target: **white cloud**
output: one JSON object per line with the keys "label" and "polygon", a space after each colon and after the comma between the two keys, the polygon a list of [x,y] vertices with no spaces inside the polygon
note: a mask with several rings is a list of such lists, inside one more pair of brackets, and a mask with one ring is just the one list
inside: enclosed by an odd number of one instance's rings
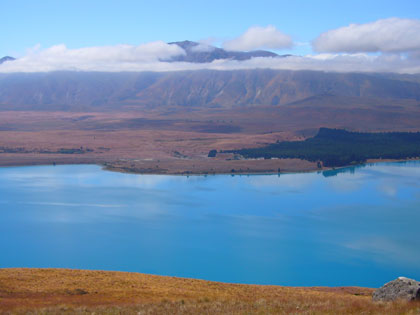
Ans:
{"label": "white cloud", "polygon": [[255,26],[250,28],[243,34],[239,37],[235,39],[227,41],[223,43],[223,47],[228,50],[244,50],[246,51],[260,49],[277,49],[290,48],[293,43],[291,37],[285,34],[278,30],[273,26],[270,25],[266,27]]}
{"label": "white cloud", "polygon": [[157,41],[136,46],[128,45],[105,46],[99,47],[89,47],[77,49],[69,49],[64,45],[56,45],[43,50],[40,49],[39,45],[28,51],[27,55],[12,62],[6,62],[0,66],[0,72],[39,72],[63,70],[92,71],[130,71],[130,69],[136,70],[139,65],[158,64],[160,59],[168,59],[173,56],[185,54],[185,51],[177,45],[170,45],[162,41]]}
{"label": "white cloud", "polygon": [[268,68],[266,69],[303,70],[328,71],[335,72],[385,72],[408,73],[420,73],[420,61],[406,59],[399,56],[372,56],[365,54],[331,55],[321,57],[318,55],[296,56],[292,56],[285,58],[262,58],[264,57],[255,58],[245,61],[230,61],[224,60],[202,65],[202,67],[209,69],[224,70],[247,69]]}
{"label": "white cloud", "polygon": [[211,69],[216,70],[231,70],[264,68],[269,69],[329,71],[338,72],[385,72],[408,73],[420,73],[420,58],[410,58],[397,54],[371,55],[365,53],[353,54],[333,54],[329,53],[303,56],[291,56],[286,58],[260,57],[242,61],[218,59],[210,63],[166,62],[160,60],[167,60],[172,56],[186,53],[178,45],[169,45],[163,42],[155,42],[137,46],[122,45],[99,47],[91,47],[76,49],[70,49],[63,45],[59,45],[44,49],[37,48],[28,51],[26,55],[14,61],[6,62],[0,65],[0,73],[23,72],[42,72],[68,70],[81,71],[102,71],[113,72],[136,71],[155,71],[159,72],[170,71]]}
{"label": "white cloud", "polygon": [[361,52],[390,52],[395,53],[416,51],[420,51],[420,20],[416,19],[389,18],[375,21],[375,22],[363,24],[354,24],[325,32],[313,41],[313,46],[316,51],[321,52],[346,52],[350,53]]}

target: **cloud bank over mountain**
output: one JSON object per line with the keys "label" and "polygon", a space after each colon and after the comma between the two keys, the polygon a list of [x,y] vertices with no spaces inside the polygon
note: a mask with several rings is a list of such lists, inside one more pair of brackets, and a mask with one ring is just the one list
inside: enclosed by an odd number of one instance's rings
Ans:
{"label": "cloud bank over mountain", "polygon": [[[248,51],[258,49],[284,49],[293,45],[292,38],[272,26],[262,27],[252,27],[239,37],[222,43],[225,50],[205,44],[194,43],[190,52],[184,47],[159,41],[138,45],[120,45],[71,49],[62,44],[43,49],[36,47],[28,51],[26,55],[15,60],[5,62],[0,65],[0,72],[37,72],[60,71],[99,71],[112,72],[135,71],[157,71],[157,72],[206,69],[219,70],[256,69],[260,68],[294,70],[314,70],[340,72],[377,72],[420,73],[420,20],[395,18],[388,18],[365,24],[353,24],[322,33],[312,43],[315,53],[304,56],[280,56],[267,52],[264,56],[256,55],[249,59],[239,60],[229,51]],[[212,52],[214,57],[209,61],[193,62],[183,57],[192,52],[201,53]]]}
{"label": "cloud bank over mountain", "polygon": [[81,48],[77,49],[69,49],[64,44],[56,45],[46,49],[42,49],[38,46],[28,51],[26,55],[11,62],[6,62],[1,65],[0,72],[39,72],[67,70],[84,71],[127,71],[132,68],[137,69],[147,69],[149,65],[158,65],[160,60],[169,58],[179,55],[184,55],[185,51],[180,47],[175,45],[170,45],[161,41],[157,41],[136,46],[130,45],[123,45]]}

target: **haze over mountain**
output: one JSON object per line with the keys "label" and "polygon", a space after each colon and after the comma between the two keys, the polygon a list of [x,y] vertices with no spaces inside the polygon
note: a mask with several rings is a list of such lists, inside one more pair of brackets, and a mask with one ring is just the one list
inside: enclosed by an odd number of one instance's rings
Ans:
{"label": "haze over mountain", "polygon": [[[346,73],[331,73],[310,71],[258,70],[216,71],[210,70],[167,72],[126,72],[122,73],[76,72],[24,73],[0,74],[0,109],[35,109],[52,110],[59,109],[76,110],[81,108],[110,109],[138,106],[159,109],[172,106],[199,108],[231,108],[247,106],[274,106],[302,102],[308,105],[314,102],[319,104],[321,99],[327,98],[331,104],[331,96],[341,99],[340,103],[349,105],[358,103],[379,104],[385,102],[389,104],[391,100],[420,101],[420,76],[414,75]],[[372,103],[368,99],[377,101]]]}
{"label": "haze over mountain", "polygon": [[228,51],[224,49],[209,45],[186,40],[179,42],[172,42],[168,44],[172,45],[176,45],[182,48],[186,53],[185,55],[180,55],[176,56],[164,61],[174,62],[185,61],[183,62],[202,63],[207,63],[215,61],[213,60],[228,59],[235,60],[239,61],[248,60],[255,57],[285,57],[289,55],[279,55],[273,52],[263,50],[251,51]]}
{"label": "haze over mountain", "polygon": [[[168,62],[178,62],[201,63],[209,63],[215,60],[226,60],[226,59],[239,61],[248,60],[255,57],[286,57],[291,55],[279,55],[273,52],[264,50],[248,51],[230,51],[213,46],[192,41],[184,40],[186,41],[173,42],[167,43],[170,45],[175,45],[181,48],[186,53],[173,56],[170,58],[162,58],[161,61]],[[0,59],[0,65],[4,62],[16,60],[14,57],[6,56]]]}

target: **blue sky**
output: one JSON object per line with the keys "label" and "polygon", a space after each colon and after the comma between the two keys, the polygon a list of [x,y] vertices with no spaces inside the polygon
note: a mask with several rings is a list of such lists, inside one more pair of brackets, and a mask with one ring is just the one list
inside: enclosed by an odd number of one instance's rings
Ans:
{"label": "blue sky", "polygon": [[[0,42],[0,57],[7,55],[19,58],[12,62],[5,62],[0,65],[0,72],[97,71],[170,71],[206,69],[223,70],[264,68],[279,69],[351,72],[390,72],[420,74],[420,0],[355,0],[351,1],[323,0],[314,1],[304,0],[261,0],[257,2],[215,0],[206,2],[181,0],[175,1],[153,1],[46,0],[42,1],[14,0],[1,4],[0,18],[3,38]],[[239,62],[227,59],[200,64],[164,61],[186,53],[182,48],[166,42],[187,40],[201,41],[200,51],[212,49],[207,44],[219,46],[229,50],[244,50],[267,49],[283,54],[292,54],[287,58],[255,58]]]}
{"label": "blue sky", "polygon": [[[115,1],[82,0],[62,1],[30,1],[15,0],[2,3],[0,14],[2,37],[0,44],[0,56],[6,55],[19,56],[24,55],[27,49],[39,44],[44,48],[63,43],[69,48],[123,44],[136,45],[157,40],[174,41],[187,39],[198,40],[213,38],[220,42],[239,36],[251,26],[262,26],[273,25],[279,30],[289,35],[298,43],[308,43],[323,32],[353,23],[366,23],[389,17],[409,18],[420,19],[420,1],[414,0],[390,1],[386,0],[318,1],[301,0],[275,1],[225,1],[216,0],[204,2],[200,1],[129,1],[125,0]],[[311,53],[311,45],[303,46],[295,45],[294,48],[282,51],[298,54]]]}

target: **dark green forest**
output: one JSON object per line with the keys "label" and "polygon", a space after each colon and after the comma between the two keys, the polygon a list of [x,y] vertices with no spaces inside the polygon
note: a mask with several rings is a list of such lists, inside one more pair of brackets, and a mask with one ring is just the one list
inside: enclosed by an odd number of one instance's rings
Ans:
{"label": "dark green forest", "polygon": [[321,128],[316,136],[307,139],[303,141],[294,141],[278,142],[265,147],[227,151],[232,153],[239,154],[246,158],[297,158],[307,160],[314,162],[320,161],[325,167],[337,167],[363,163],[368,159],[403,159],[420,157],[420,132],[398,132],[370,133],[352,132],[340,129]]}

